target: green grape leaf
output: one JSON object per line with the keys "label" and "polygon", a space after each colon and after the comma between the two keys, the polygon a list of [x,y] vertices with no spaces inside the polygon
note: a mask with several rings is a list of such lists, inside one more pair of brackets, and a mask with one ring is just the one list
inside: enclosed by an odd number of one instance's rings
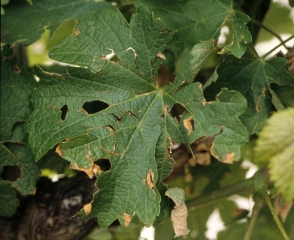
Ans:
{"label": "green grape leaf", "polygon": [[11,44],[15,42],[23,42],[28,45],[38,40],[46,27],[52,34],[59,24],[68,19],[85,19],[94,14],[99,10],[105,8],[114,8],[110,3],[90,1],[91,0],[81,1],[64,0],[54,1],[39,0],[37,1],[32,1],[32,5],[27,1],[11,1],[9,5],[5,6],[5,15],[1,17],[1,31],[4,31],[5,36],[3,41]]}
{"label": "green grape leaf", "polygon": [[0,180],[1,187],[1,191],[3,191],[3,196],[10,195],[9,204],[5,196],[3,200],[7,202],[1,203],[1,211],[3,209],[2,205],[9,205],[5,211],[4,216],[10,216],[15,212],[18,202],[15,193],[16,188],[22,195],[34,194],[36,190],[35,183],[39,175],[39,168],[33,156],[31,151],[25,143],[27,138],[22,129],[23,123],[28,117],[33,110],[29,103],[29,97],[32,92],[38,85],[34,78],[32,73],[26,70],[19,68],[16,64],[16,59],[11,57],[11,52],[8,47],[5,47],[1,53],[1,127],[0,131],[1,135],[0,142],[0,167],[11,166],[17,166],[21,173],[15,181]]}
{"label": "green grape leaf", "polygon": [[9,217],[10,217],[13,215],[17,208],[19,204],[19,201],[17,200],[15,190],[12,188],[11,187],[9,182],[7,181],[2,181],[1,179],[0,184],[0,192],[1,196],[0,201],[0,216]]}
{"label": "green grape leaf", "polygon": [[249,20],[248,16],[235,11],[232,6],[232,0],[196,0],[173,1],[163,0],[161,1],[151,0],[138,1],[149,9],[149,10],[154,12],[155,17],[160,17],[166,25],[169,30],[178,31],[179,41],[177,47],[173,48],[177,53],[181,53],[185,49],[191,49],[194,45],[206,40],[215,39],[219,37],[221,28],[226,20],[231,20],[234,27],[234,36],[235,40],[232,46],[227,48],[226,51],[231,50],[236,57],[240,57],[241,53],[246,51],[246,46],[242,42],[251,42],[251,37],[250,32],[247,30],[246,25]]}
{"label": "green grape leaf", "polygon": [[273,116],[269,118],[268,123],[260,133],[255,150],[257,160],[269,162],[269,166],[271,170],[271,179],[274,183],[277,189],[284,195],[285,199],[289,201],[294,198],[294,176],[293,178],[294,167],[294,108],[289,108],[274,114]]}
{"label": "green grape leaf", "polygon": [[223,87],[238,91],[247,99],[248,105],[248,109],[240,118],[247,128],[250,134],[258,132],[264,125],[267,118],[269,117],[272,110],[272,97],[270,93],[271,85],[274,83],[280,86],[287,85],[294,86],[294,77],[284,68],[287,63],[287,59],[279,57],[266,61],[253,55],[246,53],[240,60],[235,57],[230,55],[226,57],[223,63],[218,68],[217,72],[219,76],[217,81],[205,89],[205,96],[209,99],[214,99],[214,97],[219,91]]}
{"label": "green grape leaf", "polygon": [[233,40],[231,44],[227,46],[225,46],[221,53],[226,53],[230,51],[232,52],[232,54],[238,58],[241,58],[246,51],[247,48],[246,43],[248,43],[252,41],[251,33],[249,31],[246,25],[250,20],[250,19],[247,15],[237,12],[235,12],[229,16],[228,20],[232,22],[233,34]]}
{"label": "green grape leaf", "polygon": [[[67,75],[47,73],[39,69],[35,72],[44,84],[33,92],[31,102],[35,109],[25,124],[25,129],[29,134],[28,142],[36,159],[40,158],[57,145],[56,152],[63,158],[71,162],[71,168],[85,171],[91,178],[96,172],[98,192],[94,194],[93,201],[78,213],[87,219],[97,217],[100,226],[107,227],[117,218],[124,227],[129,224],[135,211],[142,223],[148,226],[165,219],[171,203],[164,194],[166,187],[161,181],[171,172],[173,162],[167,149],[176,141],[188,144],[202,136],[216,136],[212,150],[215,156],[220,160],[231,162],[239,157],[239,147],[247,141],[248,135],[245,127],[238,118],[246,109],[246,102],[240,93],[223,89],[215,102],[205,102],[200,84],[183,78],[184,74],[178,73],[175,82],[160,88],[157,83],[157,71],[163,57],[162,52],[174,39],[174,34],[165,30],[160,20],[154,20],[146,8],[141,5],[128,24],[119,12],[105,9],[98,12],[92,20],[81,22],[77,26],[78,34],[74,33],[61,41],[60,45],[53,48],[50,56],[70,63],[83,66],[87,68],[68,68]],[[169,112],[175,103],[179,103],[187,109],[179,123],[174,121]],[[103,103],[105,107],[93,112],[88,112],[86,105],[95,102]],[[108,159],[111,166],[109,170],[103,172],[97,164],[99,159]],[[90,46],[89,50],[80,46]],[[91,49],[95,46],[96,50]]]}

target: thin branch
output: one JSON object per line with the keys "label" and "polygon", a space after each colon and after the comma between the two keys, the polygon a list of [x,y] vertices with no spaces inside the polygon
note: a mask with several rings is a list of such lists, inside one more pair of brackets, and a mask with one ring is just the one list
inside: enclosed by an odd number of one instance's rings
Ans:
{"label": "thin branch", "polygon": [[253,208],[252,215],[250,219],[250,220],[246,233],[244,237],[244,240],[249,240],[251,236],[253,229],[257,219],[257,217],[261,208],[263,204],[263,198],[258,195],[257,195],[255,200],[255,204]]}
{"label": "thin branch", "polygon": [[283,45],[287,42],[294,38],[294,35],[291,35],[290,37],[285,40],[275,47],[268,52],[263,56],[262,55],[263,60],[265,58],[277,49]]}
{"label": "thin branch", "polygon": [[276,33],[264,25],[260,22],[254,19],[255,18],[250,18],[251,22],[259,26],[265,30],[270,33],[278,39],[279,39],[281,43],[283,43],[284,47],[286,47],[285,44],[284,45],[282,38]]}
{"label": "thin branch", "polygon": [[265,197],[265,201],[267,204],[272,214],[274,219],[278,226],[278,227],[282,234],[285,240],[290,240],[290,239],[284,229],[280,221],[280,220],[277,215],[274,208],[273,208],[272,204],[268,195],[266,193]]}

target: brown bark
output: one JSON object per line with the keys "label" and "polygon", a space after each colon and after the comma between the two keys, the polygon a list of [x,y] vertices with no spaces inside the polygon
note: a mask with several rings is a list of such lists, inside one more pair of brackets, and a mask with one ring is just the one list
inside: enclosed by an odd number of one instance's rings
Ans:
{"label": "brown bark", "polygon": [[21,240],[55,240],[80,239],[98,224],[96,219],[87,220],[83,220],[80,216],[74,217],[75,213],[81,209],[83,205],[91,202],[93,193],[96,191],[95,180],[91,180],[84,174],[79,175],[72,178],[64,178],[53,184],[48,178],[40,178],[40,179],[37,185],[37,191],[36,195],[32,196],[27,199],[23,199],[19,208],[15,215],[11,218],[0,218],[0,239]]}

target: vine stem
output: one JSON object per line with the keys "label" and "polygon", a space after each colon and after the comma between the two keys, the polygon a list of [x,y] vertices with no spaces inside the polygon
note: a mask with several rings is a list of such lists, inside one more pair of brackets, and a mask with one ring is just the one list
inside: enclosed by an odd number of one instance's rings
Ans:
{"label": "vine stem", "polygon": [[269,208],[272,214],[274,219],[278,226],[278,227],[282,234],[285,240],[290,240],[290,239],[284,229],[280,221],[280,220],[277,215],[268,195],[267,193],[265,196],[265,201]]}
{"label": "vine stem", "polygon": [[278,39],[279,39],[282,44],[283,42],[284,47],[286,47],[285,44],[280,36],[276,33],[264,25],[260,22],[254,19],[255,18],[250,18],[251,22],[259,26],[265,30],[270,33]]}
{"label": "vine stem", "polygon": [[264,192],[263,186],[267,179],[266,174],[266,170],[263,169],[259,171],[252,177],[250,178],[237,183],[226,187],[219,190],[215,191],[210,194],[202,196],[192,199],[186,201],[186,205],[189,210],[194,210],[212,204],[236,194],[258,192],[256,193]]}
{"label": "vine stem", "polygon": [[251,236],[253,229],[257,219],[257,217],[261,208],[263,204],[263,198],[259,196],[256,196],[255,201],[255,202],[252,213],[248,227],[246,233],[244,237],[244,240],[249,240]]}
{"label": "vine stem", "polygon": [[291,35],[290,37],[283,41],[278,45],[262,56],[263,60],[264,59],[273,52],[277,49],[283,45],[287,42],[294,38],[294,35]]}

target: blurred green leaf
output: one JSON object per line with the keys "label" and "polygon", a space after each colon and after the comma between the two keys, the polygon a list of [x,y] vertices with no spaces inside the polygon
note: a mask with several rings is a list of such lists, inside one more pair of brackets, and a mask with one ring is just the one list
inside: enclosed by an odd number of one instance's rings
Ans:
{"label": "blurred green leaf", "polygon": [[270,178],[274,182],[275,186],[284,196],[287,201],[293,200],[294,196],[294,179],[293,175],[294,169],[294,108],[289,108],[274,114],[273,116],[269,118],[268,123],[260,133],[255,150],[256,154],[256,159],[260,161],[264,161],[269,162],[269,166],[271,170]]}

